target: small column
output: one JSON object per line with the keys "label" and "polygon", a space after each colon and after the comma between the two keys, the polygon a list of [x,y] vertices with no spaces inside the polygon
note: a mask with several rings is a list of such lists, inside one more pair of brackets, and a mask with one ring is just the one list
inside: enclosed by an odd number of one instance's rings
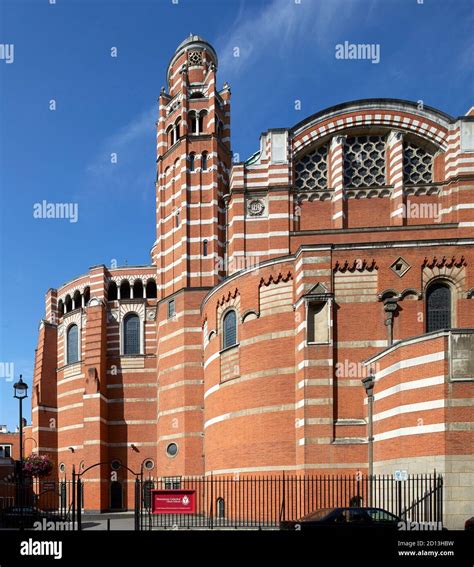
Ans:
{"label": "small column", "polygon": [[394,131],[389,134],[387,143],[388,155],[387,161],[389,165],[388,169],[387,184],[393,186],[391,197],[390,216],[390,224],[393,226],[400,226],[404,225],[405,213],[403,180],[403,136],[401,132]]}
{"label": "small column", "polygon": [[328,187],[332,188],[334,192],[332,203],[332,220],[334,228],[344,228],[345,222],[344,190],[343,171],[343,148],[345,140],[345,136],[335,136],[331,141],[328,157]]}

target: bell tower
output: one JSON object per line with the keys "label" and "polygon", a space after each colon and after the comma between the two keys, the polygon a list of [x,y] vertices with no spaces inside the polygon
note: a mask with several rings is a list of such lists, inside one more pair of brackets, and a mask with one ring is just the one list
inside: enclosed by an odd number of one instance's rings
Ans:
{"label": "bell tower", "polygon": [[159,117],[157,125],[156,240],[152,249],[152,259],[157,268],[158,308],[158,322],[157,364],[158,374],[157,468],[159,476],[204,475],[204,430],[203,419],[204,395],[202,357],[203,333],[200,305],[208,290],[218,284],[225,274],[226,221],[225,196],[228,192],[231,161],[230,136],[230,88],[226,85],[219,92],[216,87],[217,56],[212,46],[199,36],[191,35],[178,46],[167,68],[167,90],[163,87],[159,99]]}
{"label": "bell tower", "polygon": [[167,73],[168,93],[163,87],[159,99],[159,119],[157,125],[157,176],[156,189],[157,235],[152,251],[153,262],[157,265],[160,296],[164,298],[183,288],[215,286],[224,276],[225,234],[225,206],[223,197],[228,192],[231,161],[230,136],[230,89],[227,84],[219,92],[216,87],[217,56],[212,46],[199,36],[192,34],[179,45],[168,66]]}

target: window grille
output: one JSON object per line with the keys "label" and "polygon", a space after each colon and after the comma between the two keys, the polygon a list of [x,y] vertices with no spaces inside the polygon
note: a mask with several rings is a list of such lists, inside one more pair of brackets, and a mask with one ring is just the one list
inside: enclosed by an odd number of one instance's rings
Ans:
{"label": "window grille", "polygon": [[127,316],[124,321],[124,355],[131,355],[140,354],[140,321],[138,315],[134,314]]}
{"label": "window grille", "polygon": [[427,332],[436,331],[442,329],[446,329],[451,327],[451,291],[448,285],[444,284],[434,284],[428,289],[427,296]]}
{"label": "window grille", "polygon": [[189,63],[192,65],[202,65],[203,62],[202,57],[202,52],[196,51],[192,51],[189,55]]}
{"label": "window grille", "polygon": [[68,330],[67,335],[67,364],[71,364],[77,362],[78,362],[79,358],[78,353],[78,338],[79,338],[77,325],[71,325]]}
{"label": "window grille", "polygon": [[354,137],[347,137],[344,144],[344,185],[347,187],[366,187],[383,186],[386,184],[385,177],[385,140],[383,136],[356,136]]}
{"label": "window grille", "polygon": [[433,155],[428,151],[407,141],[404,145],[403,161],[404,183],[408,185],[414,185],[428,183],[433,183],[433,178],[432,173]]}
{"label": "window grille", "polygon": [[232,310],[228,311],[223,320],[223,349],[235,345],[237,342],[237,328],[236,311]]}
{"label": "window grille", "polygon": [[327,159],[328,149],[327,145],[323,145],[312,152],[305,155],[298,161],[295,168],[296,182],[296,189],[311,190],[325,189],[327,186]]}

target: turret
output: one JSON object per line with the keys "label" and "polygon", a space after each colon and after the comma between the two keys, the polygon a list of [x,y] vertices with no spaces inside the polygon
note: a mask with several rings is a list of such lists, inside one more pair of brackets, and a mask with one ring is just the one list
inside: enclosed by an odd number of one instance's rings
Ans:
{"label": "turret", "polygon": [[165,297],[183,288],[196,287],[210,287],[216,285],[224,275],[225,239],[225,206],[223,197],[228,191],[231,162],[230,137],[230,88],[226,84],[221,91],[216,90],[217,56],[211,45],[200,37],[192,34],[179,45],[167,68],[167,81],[168,93],[163,87],[159,99],[159,119],[157,125],[157,180],[156,184],[157,236],[152,252],[153,262],[157,265],[160,298]]}

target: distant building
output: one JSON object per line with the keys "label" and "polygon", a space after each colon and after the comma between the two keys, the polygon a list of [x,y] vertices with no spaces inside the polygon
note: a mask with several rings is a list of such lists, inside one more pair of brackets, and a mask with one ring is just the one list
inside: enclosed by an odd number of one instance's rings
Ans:
{"label": "distant building", "polygon": [[[167,88],[160,93],[157,129],[156,232],[149,265],[111,268],[101,265],[46,294],[46,314],[40,326],[33,387],[33,432],[41,452],[52,455],[60,477],[102,462],[85,474],[85,509],[105,509],[133,506],[133,477],[119,464],[160,477],[188,475],[353,473],[368,470],[368,402],[361,379],[375,373],[374,432],[374,472],[440,472],[445,476],[446,524],[459,527],[472,512],[473,455],[474,301],[474,110],[457,119],[420,103],[389,99],[351,101],[320,111],[289,128],[271,129],[261,135],[259,150],[246,162],[232,162],[230,87],[216,88],[217,56],[209,42],[192,35],[176,49],[167,68]],[[132,229],[125,212],[120,223],[124,231]],[[261,106],[270,93],[261,93]]]}
{"label": "distant building", "polygon": [[[8,429],[6,425],[0,425],[0,481],[13,478],[14,466],[14,461],[19,459],[20,456],[19,431],[11,432]],[[27,457],[31,453],[36,442],[33,438],[31,425],[23,427],[23,438],[24,456]]]}

